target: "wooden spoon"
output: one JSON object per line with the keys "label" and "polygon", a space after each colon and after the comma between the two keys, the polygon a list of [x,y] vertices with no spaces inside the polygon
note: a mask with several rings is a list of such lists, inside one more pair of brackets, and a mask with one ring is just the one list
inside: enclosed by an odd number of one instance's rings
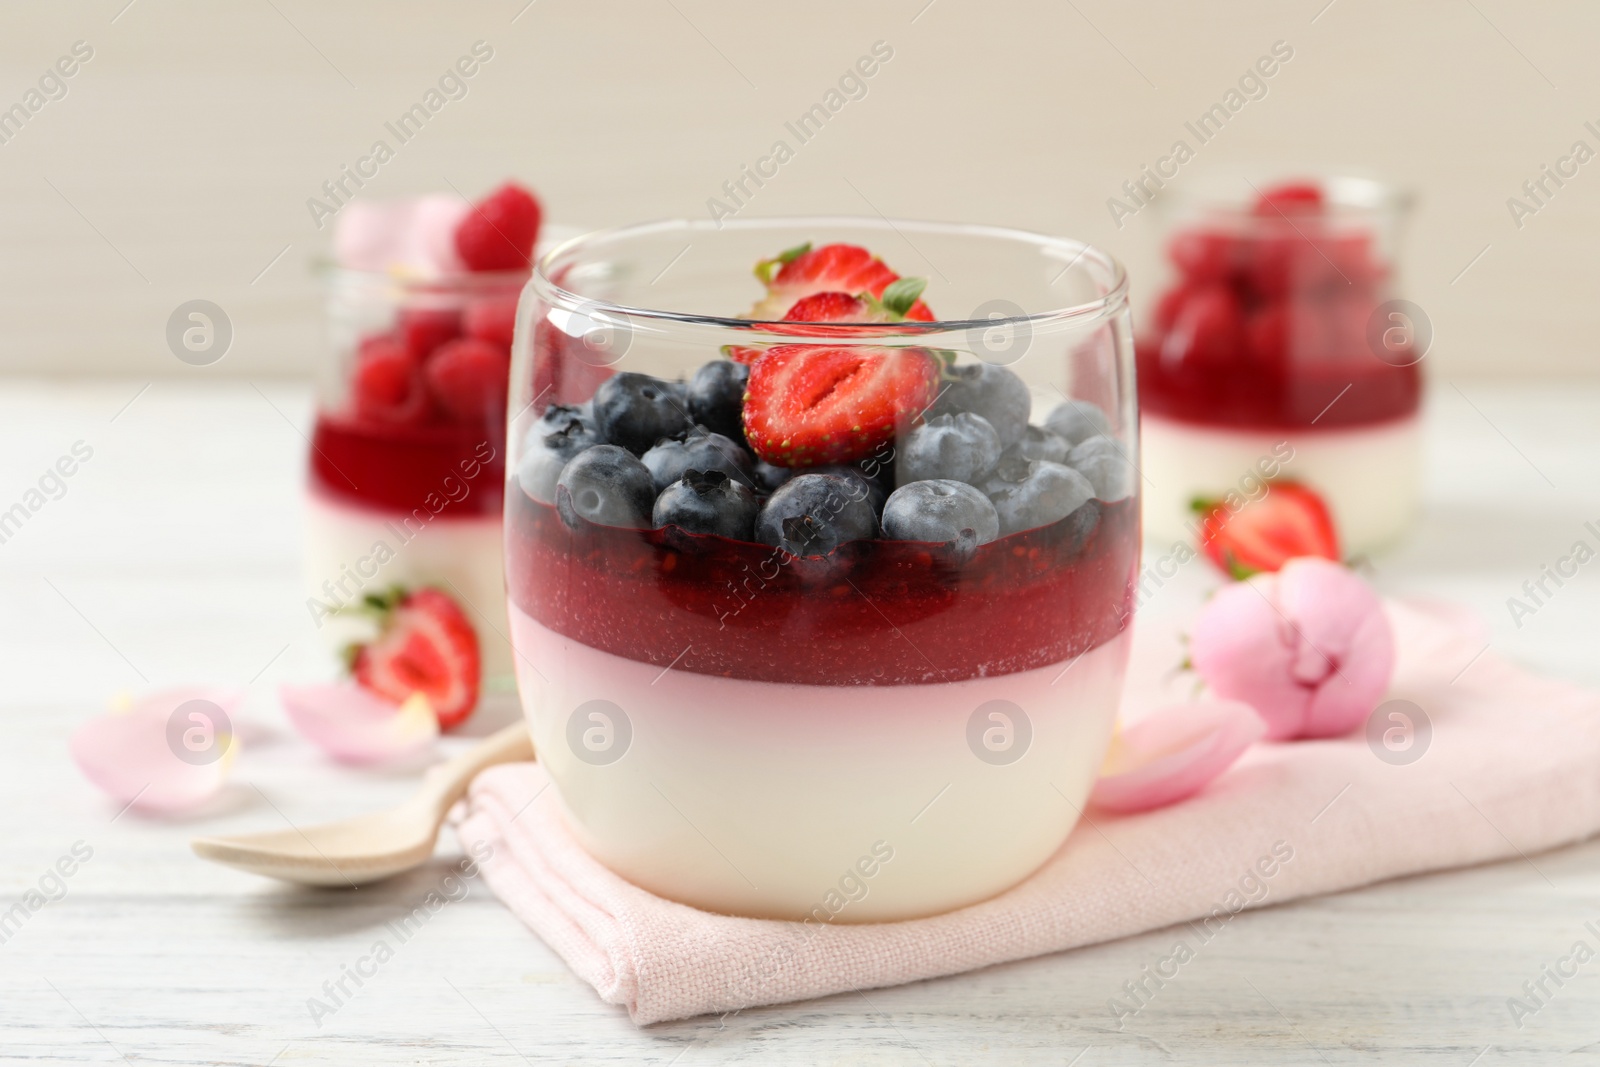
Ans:
{"label": "wooden spoon", "polygon": [[426,771],[420,790],[406,802],[389,810],[317,826],[230,837],[198,837],[190,843],[197,856],[257,874],[305,885],[354,887],[380,880],[421,865],[433,855],[437,838],[447,812],[479,772],[496,764],[533,759],[533,746],[525,723],[520,721],[497,732],[469,750]]}

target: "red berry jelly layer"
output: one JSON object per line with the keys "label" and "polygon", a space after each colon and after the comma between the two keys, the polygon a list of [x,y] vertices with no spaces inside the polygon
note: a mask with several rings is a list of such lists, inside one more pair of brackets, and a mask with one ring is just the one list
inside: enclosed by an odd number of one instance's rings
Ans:
{"label": "red berry jelly layer", "polygon": [[911,542],[860,541],[847,544],[825,559],[796,559],[774,548],[676,529],[634,530],[591,525],[569,528],[554,507],[531,500],[512,483],[507,511],[507,581],[511,601],[544,626],[590,647],[664,668],[757,681],[821,685],[892,685],[936,683],[1007,674],[1064,663],[1112,638],[1129,624],[1138,554],[1138,501],[1087,505],[1060,522],[982,545],[965,558],[952,547]]}
{"label": "red berry jelly layer", "polygon": [[1310,184],[1276,187],[1249,216],[1177,229],[1167,247],[1177,280],[1155,303],[1153,317],[1136,346],[1141,411],[1203,425],[1247,428],[1346,427],[1386,422],[1413,414],[1420,405],[1421,377],[1408,341],[1396,349],[1385,323],[1374,324],[1391,271],[1367,226],[1324,214],[1320,189]]}
{"label": "red berry jelly layer", "polygon": [[1315,365],[1307,361],[1282,369],[1223,370],[1192,365],[1168,366],[1162,358],[1159,343],[1142,338],[1136,347],[1140,412],[1201,425],[1244,429],[1341,428],[1377,424],[1410,416],[1419,409],[1423,387],[1418,366],[1392,367],[1370,356]]}
{"label": "red berry jelly layer", "polygon": [[419,508],[451,516],[496,515],[502,511],[505,479],[504,430],[480,425],[445,424],[405,427],[355,420],[324,414],[315,422],[310,459],[310,479],[314,488],[334,498],[376,510],[409,513]]}

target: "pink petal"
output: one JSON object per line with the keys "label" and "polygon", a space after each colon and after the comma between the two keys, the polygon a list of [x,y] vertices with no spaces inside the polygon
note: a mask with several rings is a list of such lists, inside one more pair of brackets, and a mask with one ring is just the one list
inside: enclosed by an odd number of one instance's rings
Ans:
{"label": "pink petal", "polygon": [[405,264],[428,276],[434,276],[458,272],[465,269],[455,246],[455,233],[463,217],[473,208],[457,196],[435,194],[422,197],[415,202],[403,248]]}
{"label": "pink petal", "polygon": [[1314,690],[1296,681],[1297,649],[1285,640],[1286,621],[1275,605],[1279,574],[1261,574],[1247,582],[1230,584],[1219,589],[1196,618],[1190,638],[1189,655],[1192,666],[1218,698],[1240,701],[1254,708],[1267,725],[1267,739],[1278,740],[1296,737],[1306,717]]}
{"label": "pink petal", "polygon": [[354,200],[340,209],[335,226],[334,243],[335,257],[340,266],[353,270],[382,272],[403,261],[416,203],[413,199],[383,201],[373,200]]}
{"label": "pink petal", "polygon": [[399,707],[352,683],[280,687],[280,697],[289,718],[299,732],[340,761],[355,763],[371,763],[391,760],[417,752],[431,744],[439,735],[437,718],[426,699],[418,693]]}
{"label": "pink petal", "polygon": [[98,716],[81,725],[68,743],[71,755],[87,779],[119,803],[149,812],[174,813],[199,805],[220,791],[240,747],[236,733],[215,720],[204,708],[190,709],[195,718],[180,709],[192,701],[207,701],[227,713],[238,705],[240,695],[232,690],[184,689],[160,692],[139,699],[130,711]]}
{"label": "pink petal", "polygon": [[1171,804],[1193,795],[1231,766],[1248,747],[1265,735],[1266,724],[1249,705],[1236,701],[1216,701],[1174,705],[1151,712],[1115,737],[1111,751],[1089,798],[1092,804],[1105,810],[1122,813],[1145,811]]}

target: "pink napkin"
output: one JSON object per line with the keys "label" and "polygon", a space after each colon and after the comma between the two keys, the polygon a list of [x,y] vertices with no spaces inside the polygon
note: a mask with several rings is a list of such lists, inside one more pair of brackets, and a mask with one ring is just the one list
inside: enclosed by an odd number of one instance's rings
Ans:
{"label": "pink napkin", "polygon": [[1483,649],[1488,639],[1448,614],[1391,603],[1400,656],[1391,697],[1412,701],[1431,722],[1431,737],[1417,730],[1399,756],[1381,743],[1384,730],[1405,730],[1400,720],[1381,721],[1371,744],[1363,731],[1338,740],[1259,745],[1197,796],[1167,809],[1119,818],[1091,810],[1058,853],[1023,884],[987,902],[937,917],[890,924],[814,926],[715,915],[660,899],[620,879],[588,856],[564,827],[555,791],[534,763],[494,767],[476,779],[456,823],[464,844],[487,840],[495,853],[482,867],[493,891],[609,1003],[623,1004],[640,1024],[903,983],[1090,944],[1191,920],[1177,935],[1193,949],[1243,910],[1419,872],[1526,855],[1578,840],[1600,830],[1600,694],[1530,675]]}

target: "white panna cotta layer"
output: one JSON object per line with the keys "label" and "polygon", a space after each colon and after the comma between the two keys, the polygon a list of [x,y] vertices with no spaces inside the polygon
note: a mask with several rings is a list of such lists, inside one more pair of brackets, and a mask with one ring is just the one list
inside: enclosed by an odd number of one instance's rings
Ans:
{"label": "white panna cotta layer", "polygon": [[506,636],[502,522],[500,515],[431,516],[425,524],[414,516],[352,506],[308,490],[306,501],[305,557],[308,594],[307,610],[334,648],[342,647],[359,629],[359,622],[341,617],[327,618],[327,611],[358,602],[362,592],[379,592],[397,584],[412,587],[434,585],[457,599],[479,636],[485,690],[508,690],[512,685],[512,651]]}
{"label": "white panna cotta layer", "polygon": [[623,878],[663,897],[719,913],[818,922],[890,921],[939,913],[986,899],[1020,882],[1053,855],[1072,829],[1101,765],[1113,729],[1128,651],[1129,631],[1069,662],[1020,673],[941,684],[874,687],[815,686],[739,680],[650,665],[591,648],[550,630],[512,604],[510,608],[519,687],[538,756],[556,784],[568,823],[589,852]]}
{"label": "white panna cotta layer", "polygon": [[1368,426],[1332,429],[1302,428],[1247,430],[1211,428],[1145,414],[1141,418],[1142,519],[1146,538],[1194,544],[1198,519],[1190,504],[1197,498],[1221,500],[1231,492],[1245,499],[1258,499],[1268,478],[1304,483],[1317,491],[1328,505],[1346,556],[1369,553],[1394,544],[1416,520],[1421,494],[1421,430],[1418,416]]}

